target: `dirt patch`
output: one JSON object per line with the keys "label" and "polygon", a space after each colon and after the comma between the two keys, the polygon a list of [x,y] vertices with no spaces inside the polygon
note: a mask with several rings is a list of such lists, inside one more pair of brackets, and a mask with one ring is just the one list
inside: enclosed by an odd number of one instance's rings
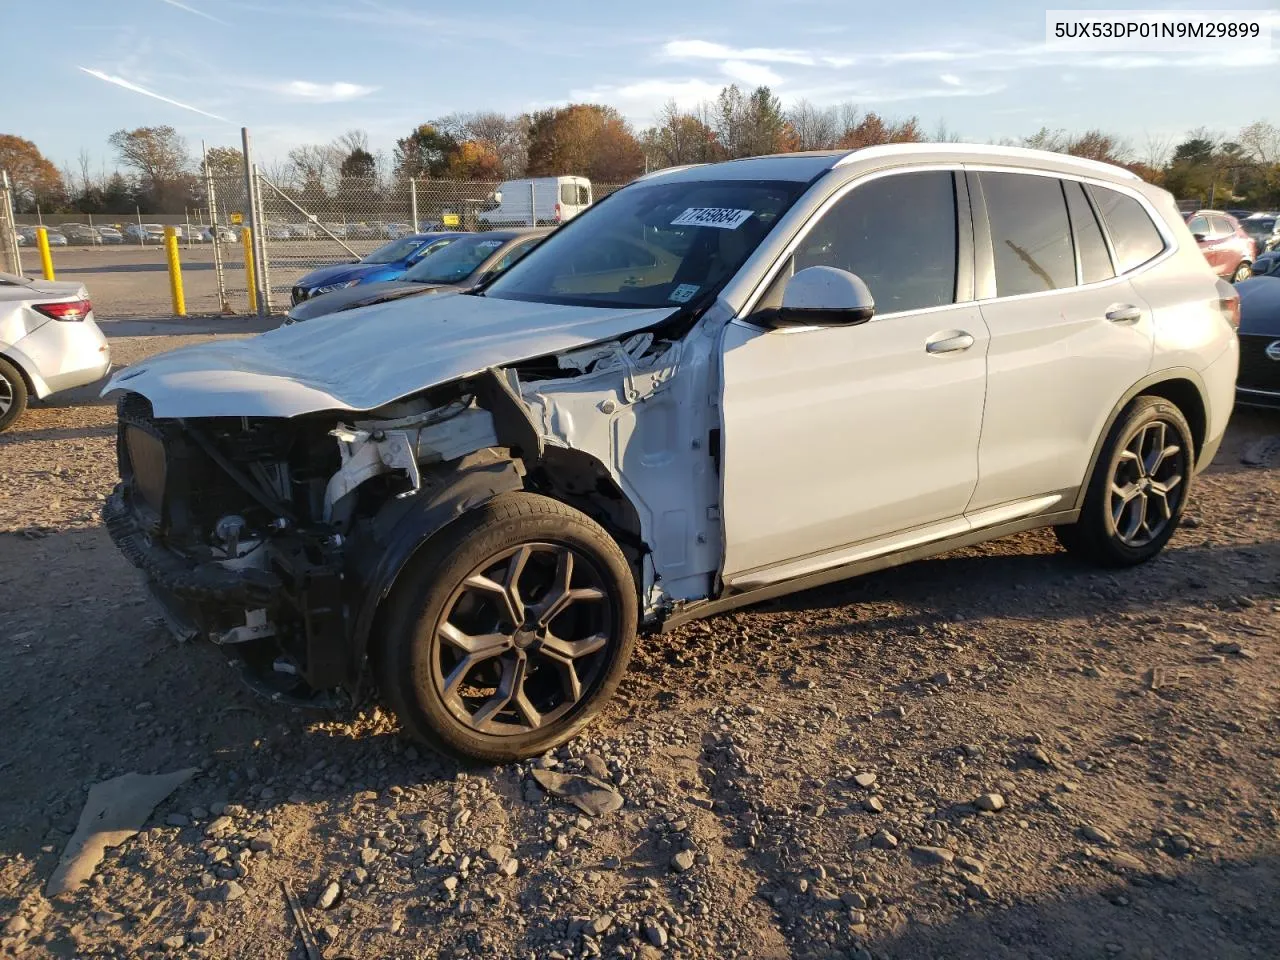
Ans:
{"label": "dirt patch", "polygon": [[[406,742],[376,707],[347,715],[311,715],[258,702],[209,646],[177,646],[96,518],[115,476],[113,409],[91,401],[36,408],[0,442],[0,726],[0,951],[27,956],[303,956],[280,881],[291,884],[329,957],[898,957],[902,958],[1270,957],[1280,939],[1280,747],[1280,591],[1280,468],[1241,465],[1243,451],[1278,428],[1275,418],[1241,411],[1215,466],[1197,482],[1189,522],[1158,561],[1131,572],[1100,572],[1073,564],[1046,533],[1026,534],[706,621],[642,643],[620,696],[589,734],[536,764],[609,782],[625,800],[621,810],[595,819],[538,788],[528,763],[490,769],[461,769]],[[47,901],[41,891],[73,830],[91,784],[128,772],[165,773],[193,766],[201,772],[161,804],[140,834],[108,852],[91,883],[66,899]],[[114,339],[116,358],[126,362],[189,338]]]}

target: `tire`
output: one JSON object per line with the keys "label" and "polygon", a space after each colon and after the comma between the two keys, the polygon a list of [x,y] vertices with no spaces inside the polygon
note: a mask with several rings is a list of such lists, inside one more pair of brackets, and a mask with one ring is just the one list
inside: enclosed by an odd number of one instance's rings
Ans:
{"label": "tire", "polygon": [[1160,552],[1177,529],[1190,492],[1194,467],[1194,444],[1191,430],[1179,407],[1162,397],[1140,396],[1129,405],[1109,431],[1086,492],[1083,508],[1076,523],[1053,528],[1059,541],[1071,553],[1091,563],[1114,568],[1131,566],[1147,561]]}
{"label": "tire", "polygon": [[1252,276],[1252,265],[1247,261],[1242,261],[1236,268],[1232,275],[1231,280],[1232,283],[1238,283]]}
{"label": "tire", "polygon": [[614,539],[586,515],[558,501],[528,492],[505,493],[465,514],[428,541],[398,580],[390,598],[376,668],[382,695],[411,735],[435,748],[463,758],[495,763],[536,756],[572,738],[597,715],[619,685],[634,647],[638,607],[636,586],[630,567]]}
{"label": "tire", "polygon": [[0,356],[0,432],[4,431],[14,423],[26,409],[28,398],[26,382],[21,372],[10,362]]}

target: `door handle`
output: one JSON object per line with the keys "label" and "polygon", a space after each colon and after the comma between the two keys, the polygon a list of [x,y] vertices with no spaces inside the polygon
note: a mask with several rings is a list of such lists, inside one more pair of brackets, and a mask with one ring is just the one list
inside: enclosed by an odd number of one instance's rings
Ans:
{"label": "door handle", "polygon": [[1114,323],[1134,323],[1141,319],[1142,312],[1139,307],[1128,304],[1115,304],[1105,314],[1107,320]]}
{"label": "door handle", "polygon": [[930,354],[944,354],[964,351],[970,348],[975,341],[972,335],[964,331],[956,331],[952,330],[936,334],[927,341],[925,349]]}

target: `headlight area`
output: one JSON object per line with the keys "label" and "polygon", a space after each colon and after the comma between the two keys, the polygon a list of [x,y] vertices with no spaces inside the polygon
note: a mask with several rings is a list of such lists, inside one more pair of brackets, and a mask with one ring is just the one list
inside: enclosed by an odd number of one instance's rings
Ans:
{"label": "headlight area", "polygon": [[358,285],[361,281],[360,277],[345,282],[330,284],[314,288],[311,292],[311,296],[317,296]]}
{"label": "headlight area", "polygon": [[109,535],[128,560],[143,571],[173,633],[181,640],[204,638],[219,646],[254,689],[274,699],[316,706],[334,706],[329,690],[353,684],[345,611],[351,599],[343,569],[344,536],[334,525],[320,522],[326,485],[339,466],[339,453],[329,432],[333,417],[296,419],[212,418],[186,421],[153,419],[148,401],[128,394],[120,401],[117,449],[121,479],[103,509]]}

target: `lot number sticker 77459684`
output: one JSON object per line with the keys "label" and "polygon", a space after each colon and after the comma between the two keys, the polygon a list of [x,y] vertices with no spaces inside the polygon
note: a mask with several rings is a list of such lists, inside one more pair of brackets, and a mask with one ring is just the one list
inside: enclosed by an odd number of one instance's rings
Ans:
{"label": "lot number sticker 77459684", "polygon": [[736,229],[753,215],[755,211],[729,208],[688,208],[671,222],[671,226],[699,226],[723,229]]}

